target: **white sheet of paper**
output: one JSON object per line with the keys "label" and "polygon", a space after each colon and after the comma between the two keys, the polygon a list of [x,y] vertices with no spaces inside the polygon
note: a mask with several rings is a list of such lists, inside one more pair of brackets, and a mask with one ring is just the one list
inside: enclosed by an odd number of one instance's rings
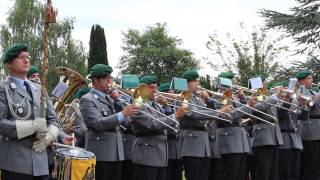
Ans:
{"label": "white sheet of paper", "polygon": [[52,95],[60,99],[68,88],[68,85],[62,81],[60,81],[57,85],[52,92]]}
{"label": "white sheet of paper", "polygon": [[251,88],[254,89],[258,89],[263,87],[263,85],[261,77],[257,77],[249,79],[249,83],[251,84]]}
{"label": "white sheet of paper", "polygon": [[297,84],[298,80],[297,78],[290,78],[289,80],[289,84],[288,89],[293,90],[294,90]]}

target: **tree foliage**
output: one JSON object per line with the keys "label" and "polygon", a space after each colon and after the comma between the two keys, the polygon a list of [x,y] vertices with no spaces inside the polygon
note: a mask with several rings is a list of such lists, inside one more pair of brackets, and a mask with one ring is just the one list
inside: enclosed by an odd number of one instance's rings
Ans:
{"label": "tree foliage", "polygon": [[[281,55],[283,53],[288,51],[288,47],[281,44],[282,37],[277,38],[273,39],[269,37],[267,32],[260,28],[261,29],[256,29],[248,35],[248,38],[243,40],[239,40],[231,36],[229,32],[227,35],[227,40],[223,41],[218,37],[217,33],[209,35],[209,40],[206,45],[208,49],[212,52],[213,56],[212,58],[208,60],[208,64],[214,69],[217,70],[234,71],[237,75],[236,77],[241,85],[246,86],[249,78],[255,75],[264,76],[268,76],[273,75],[279,66],[277,60]],[[244,26],[240,24],[241,29],[244,31]]]}
{"label": "tree foliage", "polygon": [[[15,43],[24,43],[28,45],[29,51],[32,57],[31,60],[31,64],[41,67],[42,59],[43,61],[44,37],[44,20],[46,9],[45,5],[36,0],[16,0],[13,6],[8,12],[7,23],[0,26],[0,39],[1,37],[0,45],[3,52]],[[81,42],[76,41],[72,38],[72,34],[74,19],[72,18],[66,18],[61,20],[57,20],[57,23],[51,24],[49,30],[49,59],[47,88],[49,93],[57,83],[58,77],[54,69],[59,66],[65,66],[73,69],[83,75],[85,75],[86,71],[85,62],[87,58],[87,55]]]}
{"label": "tree foliage", "polygon": [[298,49],[298,52],[302,53],[302,52],[306,53],[317,54],[320,48],[320,11],[319,13],[320,1],[318,0],[296,0],[298,5],[290,9],[291,13],[283,13],[271,10],[262,9],[259,13],[265,18],[266,24],[266,28],[271,29],[279,29],[284,31],[285,35],[289,37],[293,37],[295,41],[302,47]]}
{"label": "tree foliage", "polygon": [[157,23],[155,26],[147,27],[147,29],[143,32],[133,29],[129,29],[127,33],[123,33],[124,38],[123,41],[124,44],[122,48],[125,53],[121,58],[118,67],[121,69],[122,73],[127,73],[136,74],[140,76],[148,74],[152,74],[157,76],[159,83],[166,82],[170,81],[172,77],[176,77],[181,76],[183,72],[187,69],[192,68],[198,68],[199,62],[193,57],[193,53],[191,51],[178,47],[182,44],[182,40],[175,37],[169,36],[166,28],[166,24]]}
{"label": "tree foliage", "polygon": [[89,44],[90,44],[89,54],[88,63],[88,70],[90,70],[90,68],[96,64],[104,64],[108,65],[107,48],[106,40],[104,30],[100,25],[93,25],[91,29],[90,40]]}

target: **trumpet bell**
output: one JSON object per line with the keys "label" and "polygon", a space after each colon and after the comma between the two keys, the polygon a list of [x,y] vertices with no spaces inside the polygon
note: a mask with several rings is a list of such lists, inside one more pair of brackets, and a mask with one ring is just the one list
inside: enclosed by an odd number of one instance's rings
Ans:
{"label": "trumpet bell", "polygon": [[192,97],[192,93],[187,91],[183,91],[180,95],[181,101],[184,102],[182,101],[189,102],[190,101]]}

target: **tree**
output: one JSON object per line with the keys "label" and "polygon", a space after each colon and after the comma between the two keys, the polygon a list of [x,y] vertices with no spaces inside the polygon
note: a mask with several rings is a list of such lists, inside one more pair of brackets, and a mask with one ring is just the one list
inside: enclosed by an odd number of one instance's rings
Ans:
{"label": "tree", "polygon": [[[238,40],[235,38],[231,37],[230,33],[227,34],[227,41],[223,42],[219,39],[217,33],[209,35],[209,40],[206,45],[208,49],[212,52],[215,59],[209,60],[208,59],[208,63],[213,69],[218,70],[232,71],[239,75],[236,76],[240,85],[247,86],[248,79],[255,75],[264,76],[269,76],[274,74],[279,65],[276,59],[280,57],[283,53],[288,51],[288,47],[280,44],[282,37],[274,39],[269,38],[267,32],[261,29],[256,29],[250,34],[248,39],[244,40]],[[244,26],[240,24],[241,29],[244,30]],[[216,59],[220,59],[221,61],[216,61]]]}
{"label": "tree", "polygon": [[108,65],[107,51],[107,47],[105,35],[104,30],[100,25],[93,25],[91,29],[90,40],[89,44],[90,44],[89,54],[88,63],[88,70],[90,70],[90,68],[96,64],[104,64]]}
{"label": "tree", "polygon": [[211,90],[213,89],[213,84],[211,83],[212,81],[209,75],[205,75],[207,76],[202,76],[199,78],[199,82],[200,86],[206,89]]}
{"label": "tree", "polygon": [[[43,38],[44,28],[44,16],[47,8],[37,0],[16,0],[13,6],[8,12],[7,23],[0,26],[0,35],[1,39],[0,44],[2,51],[4,51],[15,43],[24,43],[28,45],[29,51],[32,57],[31,60],[31,64],[41,67],[43,56],[44,42]],[[58,77],[54,69],[59,66],[66,66],[78,72],[84,76],[86,72],[85,62],[87,58],[87,55],[81,42],[72,39],[72,32],[74,19],[70,18],[66,18],[50,25],[49,40],[49,59],[48,74],[47,89],[49,93],[57,83]]]}
{"label": "tree", "polygon": [[166,24],[157,23],[154,27],[149,27],[142,33],[137,30],[131,29],[126,33],[123,33],[124,37],[123,42],[124,44],[122,48],[125,53],[121,58],[118,67],[121,69],[122,73],[127,73],[136,74],[140,76],[148,74],[152,74],[157,76],[159,83],[166,82],[170,81],[172,77],[177,77],[181,76],[183,72],[190,68],[196,68],[199,66],[199,62],[193,57],[193,53],[188,50],[177,47],[182,44],[182,40],[175,37],[169,36],[166,28]]}
{"label": "tree", "polygon": [[283,30],[285,35],[289,37],[293,37],[295,41],[300,45],[304,45],[303,48],[298,48],[298,53],[309,53],[313,54],[318,52],[320,48],[320,14],[319,12],[320,2],[319,0],[295,0],[300,4],[290,9],[292,13],[283,13],[271,10],[266,10],[264,9],[259,12],[265,18],[266,24],[266,28],[271,29],[278,29]]}

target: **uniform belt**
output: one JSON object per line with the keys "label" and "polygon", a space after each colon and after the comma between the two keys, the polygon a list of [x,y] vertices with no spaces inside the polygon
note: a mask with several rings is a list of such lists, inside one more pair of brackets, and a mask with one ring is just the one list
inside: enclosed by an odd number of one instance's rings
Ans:
{"label": "uniform belt", "polygon": [[297,130],[293,129],[281,129],[281,133],[297,133]]}
{"label": "uniform belt", "polygon": [[181,128],[187,130],[191,130],[202,131],[206,131],[205,127],[194,126],[190,125],[182,125]]}
{"label": "uniform belt", "polygon": [[320,119],[320,115],[309,115],[309,118],[312,119]]}
{"label": "uniform belt", "polygon": [[168,139],[179,139],[180,135],[181,134],[169,134],[167,135]]}
{"label": "uniform belt", "polygon": [[139,137],[153,136],[164,135],[166,134],[163,132],[141,132],[139,133],[138,133],[134,136]]}

